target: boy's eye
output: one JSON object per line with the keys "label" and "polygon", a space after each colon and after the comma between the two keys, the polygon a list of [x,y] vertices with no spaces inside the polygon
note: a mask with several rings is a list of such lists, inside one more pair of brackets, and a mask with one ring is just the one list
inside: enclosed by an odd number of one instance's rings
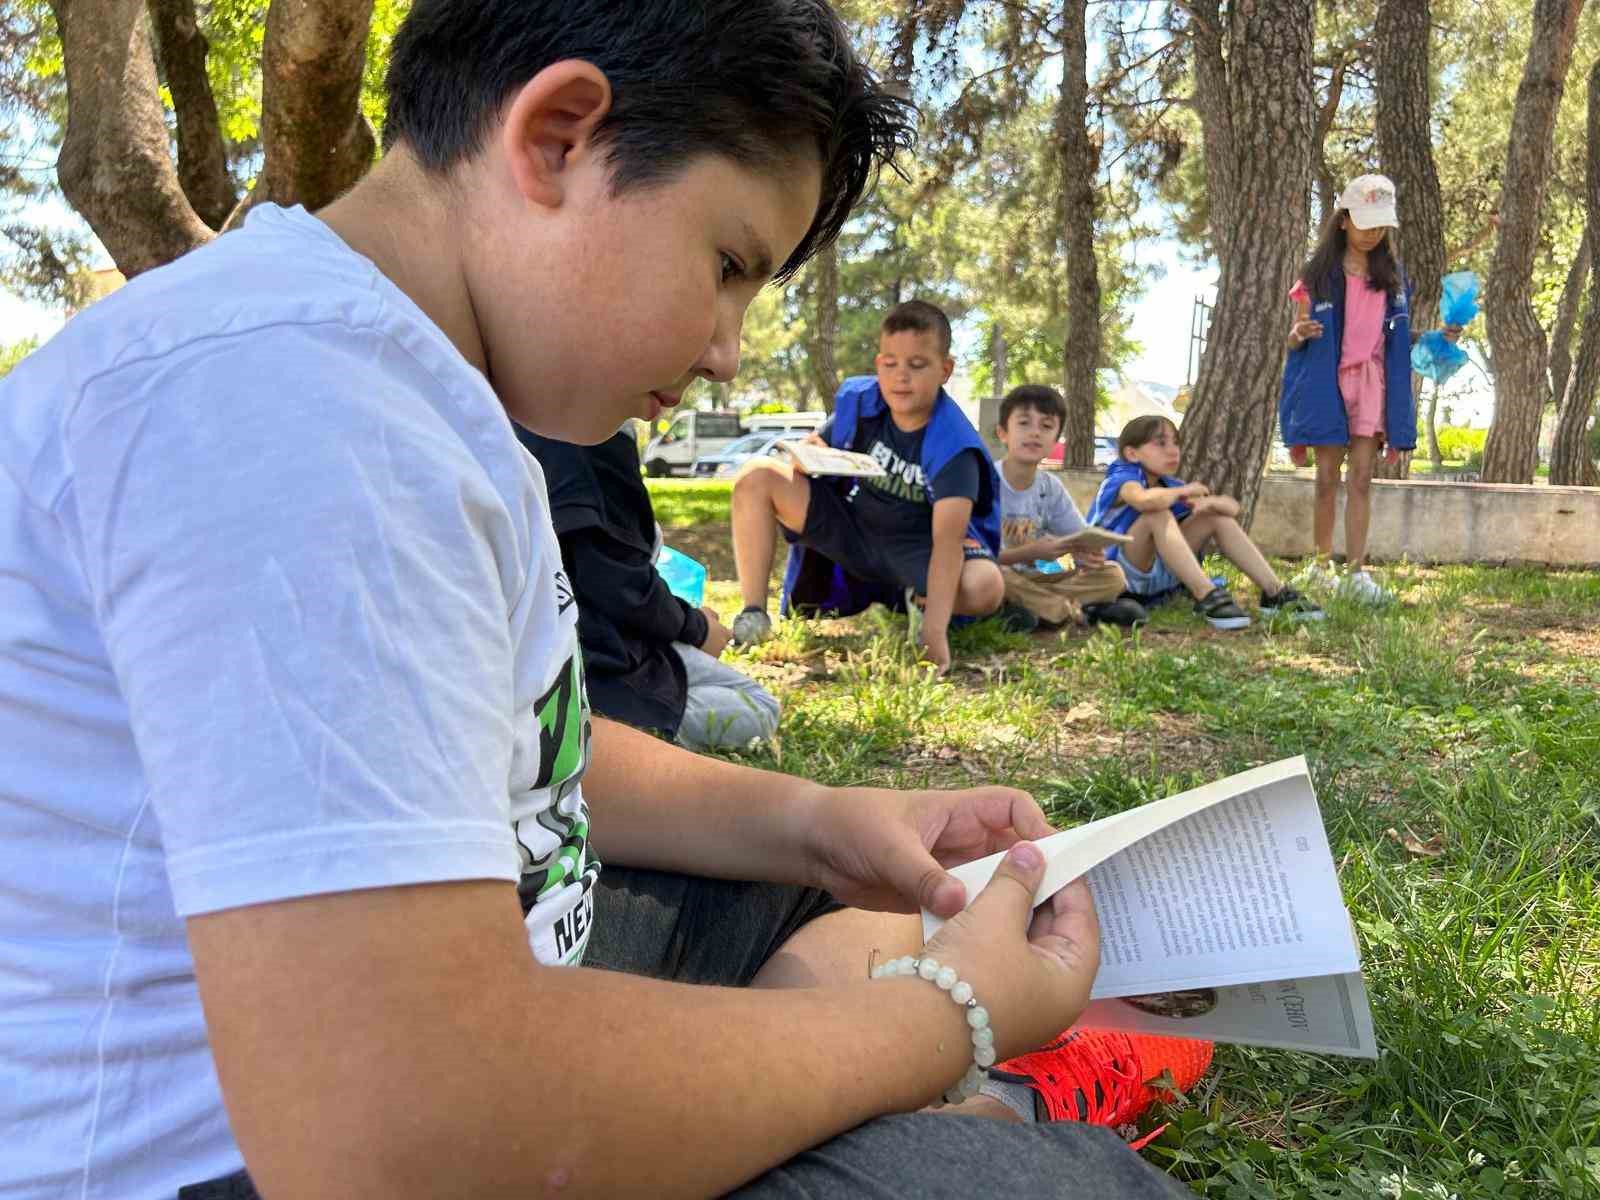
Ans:
{"label": "boy's eye", "polygon": [[744,273],[743,265],[729,253],[722,252],[720,256],[721,260],[721,280],[725,282],[742,277]]}

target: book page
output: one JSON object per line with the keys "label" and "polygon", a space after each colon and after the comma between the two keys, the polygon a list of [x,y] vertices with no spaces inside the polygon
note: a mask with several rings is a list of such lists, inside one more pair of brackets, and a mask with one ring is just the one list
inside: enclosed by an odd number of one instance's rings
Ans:
{"label": "book page", "polygon": [[1117,545],[1130,544],[1134,539],[1130,536],[1094,526],[1087,526],[1065,538],[1069,552],[1073,548],[1086,549],[1097,549]]}
{"label": "book page", "polygon": [[886,473],[882,465],[868,455],[802,441],[782,442],[781,447],[808,475],[826,475],[852,477],[883,477]]}
{"label": "book page", "polygon": [[[1304,759],[1296,757],[1040,840],[1048,865],[1034,904],[1042,902],[1072,879],[1086,875],[1096,902],[1102,939],[1101,963],[1092,998],[1247,984],[1281,978],[1359,972],[1359,956]],[[951,870],[975,895],[992,875],[1002,856],[996,855]],[[924,912],[924,934],[929,938],[942,922]]]}
{"label": "book page", "polygon": [[1170,1036],[1377,1058],[1377,1044],[1364,980],[1358,971],[1345,974],[1268,981],[1228,987],[1191,989],[1092,1001],[1074,1027]]}

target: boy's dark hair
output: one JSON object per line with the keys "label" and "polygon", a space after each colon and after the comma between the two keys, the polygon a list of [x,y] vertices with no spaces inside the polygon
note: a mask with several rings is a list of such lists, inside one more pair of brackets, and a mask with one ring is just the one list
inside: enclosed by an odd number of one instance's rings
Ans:
{"label": "boy's dark hair", "polygon": [[891,334],[908,331],[935,333],[942,354],[948,358],[952,342],[951,325],[945,313],[935,305],[921,300],[911,300],[896,305],[885,317],[881,326],[881,334]]}
{"label": "boy's dark hair", "polygon": [[[1314,250],[1302,269],[1301,278],[1316,301],[1333,301],[1342,297],[1327,294],[1331,282],[1341,270],[1349,238],[1341,220],[1349,215],[1347,209],[1338,209],[1330,217]],[[1388,293],[1391,298],[1399,295],[1402,288],[1402,269],[1394,254],[1391,237],[1387,236],[1367,255],[1368,276],[1371,289]]]}
{"label": "boy's dark hair", "polygon": [[823,0],[426,0],[416,0],[393,40],[388,74],[384,148],[403,142],[429,171],[444,172],[476,153],[509,96],[545,68],[562,60],[585,59],[606,74],[613,99],[595,134],[609,152],[613,195],[668,182],[698,157],[715,153],[750,168],[771,169],[809,146],[817,151],[823,168],[820,204],[813,225],[777,277],[786,279],[835,236],[882,166],[914,141],[913,106],[885,91],[851,49],[846,29]]}
{"label": "boy's dark hair", "polygon": [[998,423],[1002,428],[1006,427],[1012,414],[1019,409],[1031,409],[1043,416],[1051,416],[1057,419],[1058,426],[1064,425],[1066,413],[1064,398],[1057,390],[1046,385],[1026,384],[1014,388],[1002,399],[999,410]]}
{"label": "boy's dark hair", "polygon": [[1136,418],[1126,424],[1120,434],[1117,443],[1119,457],[1123,457],[1123,451],[1130,448],[1136,449],[1147,444],[1155,438],[1163,427],[1171,429],[1175,437],[1180,435],[1177,425],[1168,418],[1158,414],[1148,414]]}

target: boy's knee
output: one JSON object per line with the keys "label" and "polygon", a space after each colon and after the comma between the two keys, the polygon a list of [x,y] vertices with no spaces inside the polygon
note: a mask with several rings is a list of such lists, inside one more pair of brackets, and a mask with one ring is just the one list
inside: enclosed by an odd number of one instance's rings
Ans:
{"label": "boy's knee", "polygon": [[969,562],[968,567],[963,573],[961,588],[966,602],[963,606],[967,611],[967,615],[980,616],[988,615],[998,610],[1003,603],[1005,590],[1004,579],[998,566],[990,560],[976,559]]}

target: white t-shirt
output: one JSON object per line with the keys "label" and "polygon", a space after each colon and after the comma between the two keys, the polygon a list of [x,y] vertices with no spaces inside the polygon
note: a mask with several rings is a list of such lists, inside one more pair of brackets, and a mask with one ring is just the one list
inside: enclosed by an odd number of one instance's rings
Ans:
{"label": "white t-shirt", "polygon": [[[1012,487],[1000,471],[1002,516],[1002,549],[1010,549],[1047,536],[1066,536],[1085,528],[1085,520],[1061,480],[1051,473],[1039,469],[1030,488],[1020,490]],[[1033,563],[1014,564],[1018,570],[1036,570]]]}
{"label": "white t-shirt", "polygon": [[572,591],[562,573],[539,467],[521,448],[491,388],[414,304],[310,214],[261,206],[238,231],[130,284],[77,317],[0,384],[0,1059],[0,1198],[158,1198],[243,1165],[223,1111],[185,936],[185,916],[318,893],[448,880],[521,878],[535,953],[544,961],[577,962],[587,938],[595,864],[587,855],[588,816],[577,781],[587,760],[587,727]]}

